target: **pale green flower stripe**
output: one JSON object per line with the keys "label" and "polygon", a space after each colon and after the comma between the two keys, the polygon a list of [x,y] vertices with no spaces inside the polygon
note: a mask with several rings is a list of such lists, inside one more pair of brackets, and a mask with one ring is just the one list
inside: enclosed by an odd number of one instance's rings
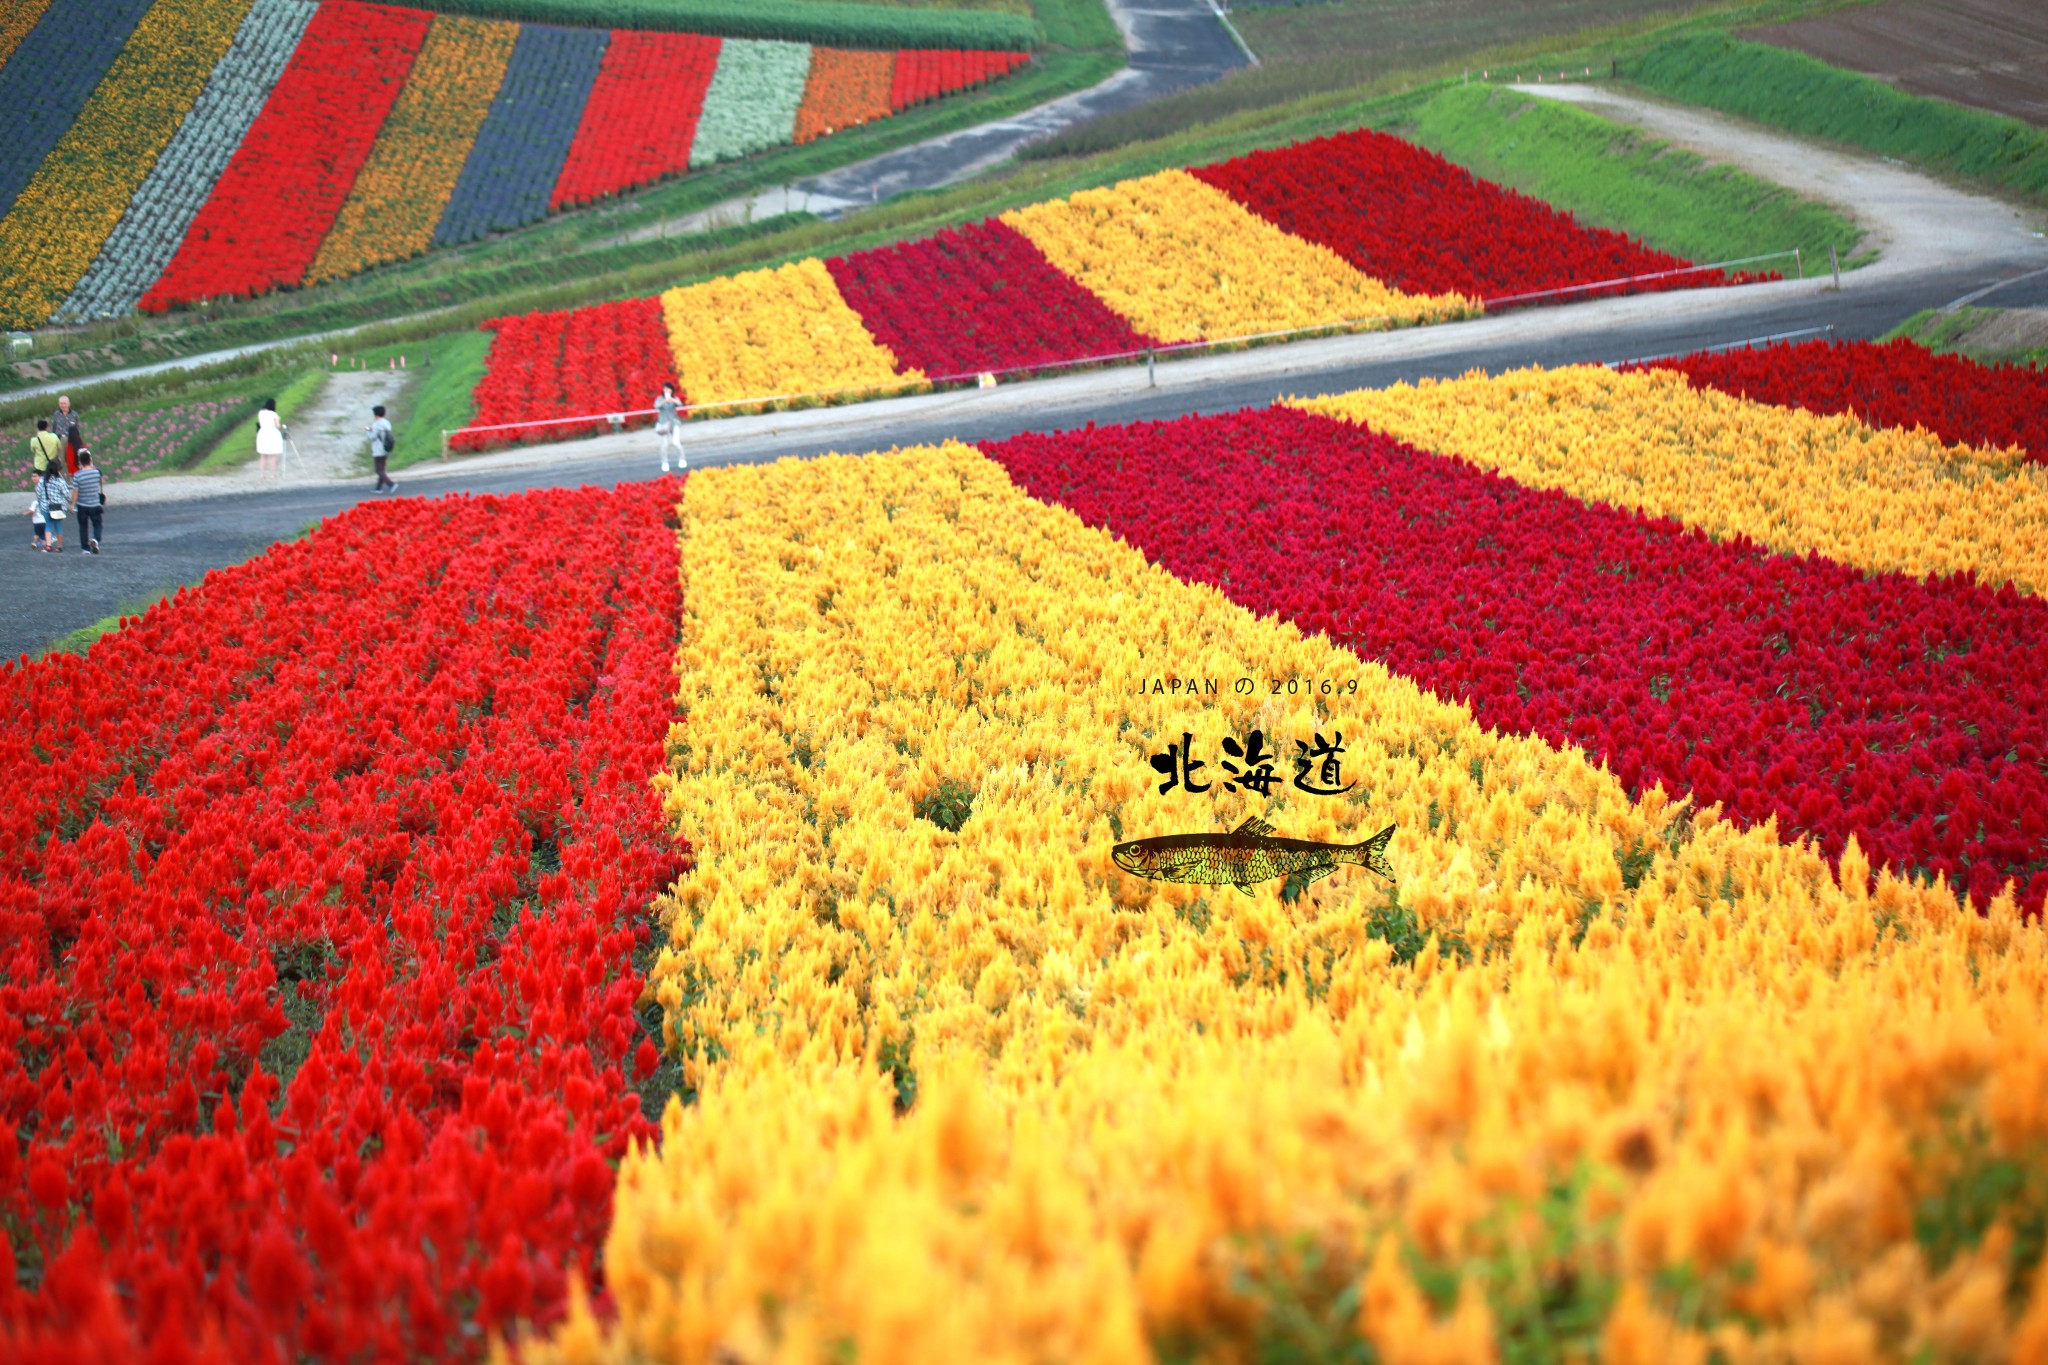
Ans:
{"label": "pale green flower stripe", "polygon": [[98,255],[53,319],[62,322],[123,315],[132,310],[173,258],[193,220],[274,88],[317,8],[316,0],[254,0],[227,53],[214,68],[193,108],[172,137]]}
{"label": "pale green flower stripe", "polygon": [[717,69],[707,91],[688,163],[693,170],[791,142],[811,63],[810,44],[729,38],[722,43]]}

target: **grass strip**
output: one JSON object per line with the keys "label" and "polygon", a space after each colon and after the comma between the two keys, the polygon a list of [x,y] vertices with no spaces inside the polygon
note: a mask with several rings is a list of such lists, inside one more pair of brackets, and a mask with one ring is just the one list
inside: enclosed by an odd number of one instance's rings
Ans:
{"label": "grass strip", "polygon": [[1623,74],[1651,91],[1802,134],[1827,138],[2042,201],[2048,201],[2048,134],[2020,121],[1900,91],[1872,77],[1831,66],[1801,53],[1736,39],[1720,32],[1675,37],[1624,66]]}
{"label": "grass strip", "polygon": [[84,656],[99,639],[125,625],[129,618],[142,616],[152,607],[168,598],[177,588],[162,589],[150,596],[127,599],[119,605],[114,613],[51,641],[37,657],[39,661],[60,654]]}

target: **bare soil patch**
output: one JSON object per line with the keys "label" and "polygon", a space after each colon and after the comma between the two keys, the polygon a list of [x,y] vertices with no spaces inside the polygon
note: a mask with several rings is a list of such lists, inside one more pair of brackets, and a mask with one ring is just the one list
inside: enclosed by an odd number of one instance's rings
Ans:
{"label": "bare soil patch", "polygon": [[1830,64],[1874,76],[1907,92],[1972,106],[2048,128],[2048,5],[2041,0],[1887,0],[1877,4],[1851,6],[1822,15],[1743,32],[1740,37],[1798,50]]}
{"label": "bare soil patch", "polygon": [[2018,308],[2001,310],[1987,310],[1988,317],[1957,338],[1956,348],[1980,359],[2008,358],[2048,350],[2048,308]]}

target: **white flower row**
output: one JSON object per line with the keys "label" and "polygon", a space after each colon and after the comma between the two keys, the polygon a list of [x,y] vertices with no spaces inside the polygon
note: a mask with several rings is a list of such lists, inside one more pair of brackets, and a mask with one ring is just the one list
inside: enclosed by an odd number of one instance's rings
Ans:
{"label": "white flower row", "polygon": [[803,98],[813,55],[809,44],[777,41],[730,39],[723,41],[715,74],[707,90],[688,162],[692,170],[769,149],[792,141],[797,112]]}
{"label": "white flower row", "polygon": [[94,261],[54,318],[61,322],[124,315],[134,308],[175,256],[193,220],[213,190],[276,85],[318,7],[317,0],[254,0],[230,47],[212,73],[193,108],[172,137]]}

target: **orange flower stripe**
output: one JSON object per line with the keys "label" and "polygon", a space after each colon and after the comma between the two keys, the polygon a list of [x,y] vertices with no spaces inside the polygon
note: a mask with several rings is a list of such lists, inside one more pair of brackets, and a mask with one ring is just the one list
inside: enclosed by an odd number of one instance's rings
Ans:
{"label": "orange flower stripe", "polygon": [[896,54],[884,51],[856,51],[814,47],[812,62],[802,102],[797,113],[793,141],[799,144],[891,114],[889,95]]}

